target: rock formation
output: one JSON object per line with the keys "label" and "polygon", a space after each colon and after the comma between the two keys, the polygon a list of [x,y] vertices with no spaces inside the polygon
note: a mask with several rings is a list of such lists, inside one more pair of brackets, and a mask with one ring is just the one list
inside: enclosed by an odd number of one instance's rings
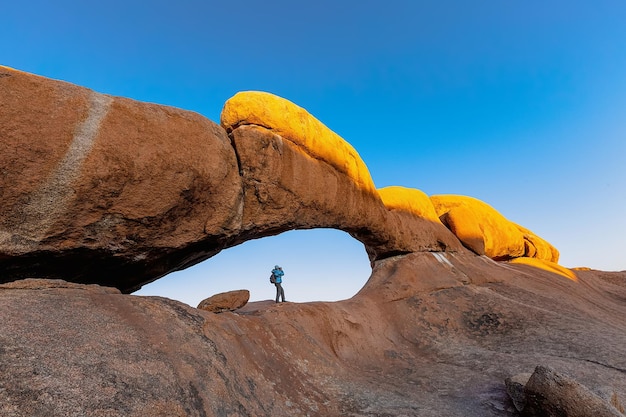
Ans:
{"label": "rock formation", "polygon": [[600,417],[623,417],[624,414],[611,404],[585,387],[566,375],[562,375],[547,367],[538,366],[524,387],[524,394],[526,398],[525,405],[523,409],[524,415],[531,417],[557,416],[572,417],[585,417],[589,416]]}
{"label": "rock formation", "polygon": [[[357,151],[303,109],[269,93],[241,92],[225,103],[220,126],[192,112],[108,96],[75,86],[0,66],[0,139],[5,148],[0,154],[0,317],[0,415],[12,416],[442,416],[514,416],[518,412],[506,392],[505,379],[542,364],[569,375],[593,391],[608,388],[623,398],[626,392],[626,273],[566,269],[558,265],[558,252],[551,245],[482,202],[463,196],[427,196],[418,190],[395,187],[376,189]],[[332,303],[247,304],[244,309],[215,314],[160,297],[141,297],[125,294],[163,275],[211,257],[228,246],[293,229],[341,228],[365,245],[373,270],[364,288],[351,299]]]}
{"label": "rock formation", "polygon": [[[397,254],[424,251],[460,251],[461,243],[476,253],[496,259],[531,257],[557,262],[558,251],[530,231],[512,223],[486,204],[463,196],[427,196],[420,191],[393,187],[377,190],[363,161],[349,144],[300,107],[275,95],[258,92],[240,92],[225,103],[221,119],[223,129],[196,113],[99,94],[83,88],[0,67],[0,133],[8,150],[0,155],[2,166],[13,167],[4,174],[2,192],[3,215],[0,221],[0,266],[4,271],[2,281],[35,276],[114,286],[129,293],[143,284],[213,256],[221,250],[247,240],[291,230],[321,227],[342,229],[363,242],[372,262]],[[438,218],[456,235],[451,234]]]}
{"label": "rock formation", "polygon": [[248,303],[250,295],[249,290],[237,290],[233,291],[230,291],[223,293],[216,294],[208,298],[203,300],[198,304],[197,308],[207,311],[217,313],[228,311],[234,311],[243,307]]}
{"label": "rock formation", "polygon": [[436,210],[437,214],[467,248],[480,255],[486,255],[493,259],[504,260],[521,257],[537,258],[553,262],[558,262],[559,254],[556,248],[527,229],[509,221],[492,207],[481,201],[470,197],[450,195],[437,195],[430,198]]}
{"label": "rock formation", "polygon": [[27,277],[63,278],[77,282],[105,284],[129,292],[175,269],[191,265],[220,251],[238,230],[241,207],[241,184],[235,155],[225,132],[206,118],[191,112],[104,95],[76,86],[0,67],[0,136],[3,146],[0,163],[3,168],[0,187],[2,214],[0,218],[0,267],[3,281]]}

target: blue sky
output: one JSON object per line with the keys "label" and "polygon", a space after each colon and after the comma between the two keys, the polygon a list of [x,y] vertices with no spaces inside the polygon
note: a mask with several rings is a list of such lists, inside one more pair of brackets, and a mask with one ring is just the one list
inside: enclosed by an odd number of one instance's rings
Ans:
{"label": "blue sky", "polygon": [[[223,102],[240,90],[261,90],[273,93],[299,104],[353,145],[366,163],[377,186],[402,185],[433,194],[460,194],[480,198],[511,220],[529,228],[555,245],[561,252],[561,264],[568,267],[585,266],[605,270],[626,270],[626,215],[626,4],[623,0],[517,1],[509,0],[451,1],[391,0],[381,1],[174,1],[25,1],[4,3],[0,17],[0,64],[81,85],[100,92],[197,111],[217,123]],[[213,293],[242,288],[250,289],[252,300],[272,298],[274,292],[267,279],[274,264],[284,265],[286,297],[294,301],[343,299],[353,295],[366,281],[370,270],[363,246],[341,231],[297,231],[250,242],[228,250],[199,265],[171,275],[145,287],[139,294],[160,294],[194,305]]]}

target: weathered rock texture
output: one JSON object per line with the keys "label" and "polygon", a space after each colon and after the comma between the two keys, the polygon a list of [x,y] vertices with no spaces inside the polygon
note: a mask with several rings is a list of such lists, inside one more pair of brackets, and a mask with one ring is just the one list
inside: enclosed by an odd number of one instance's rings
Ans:
{"label": "weathered rock texture", "polygon": [[[2,178],[2,216],[0,220],[0,267],[4,272],[0,281],[36,276],[110,285],[128,293],[163,275],[211,257],[224,248],[252,239],[298,228],[339,228],[363,242],[372,260],[401,253],[425,250],[461,250],[460,242],[441,223],[385,207],[373,185],[365,164],[351,146],[294,103],[268,94],[239,94],[224,104],[223,121],[228,132],[196,113],[99,94],[83,88],[0,67],[0,135],[6,148],[0,155],[0,166],[7,167]],[[260,117],[255,113],[265,108]]]}
{"label": "weathered rock texture", "polygon": [[482,417],[519,415],[507,394],[504,380],[511,375],[533,371],[539,363],[569,375],[591,391],[614,390],[621,399],[626,396],[626,273],[578,272],[579,283],[529,266],[501,264],[475,255],[416,253],[378,261],[365,288],[351,300],[331,303],[248,303],[245,312],[214,314],[163,298],[126,295],[95,286],[26,285],[0,289],[0,347],[0,415],[12,417],[77,416],[106,417],[181,416],[363,416]]}
{"label": "weathered rock texture", "polygon": [[363,242],[372,262],[399,254],[426,251],[461,252],[465,246],[478,254],[497,259],[532,257],[557,262],[558,251],[528,230],[512,223],[483,202],[459,196],[427,196],[420,191],[397,187],[376,190],[366,166],[353,147],[296,104],[264,92],[240,92],[225,103],[221,119],[223,129],[196,113],[99,94],[83,88],[0,66],[0,135],[6,150],[0,154],[0,165],[5,167],[0,190],[3,211],[0,220],[0,282],[34,276],[113,286],[130,293],[145,283],[208,258],[225,248],[252,239],[292,230],[321,227],[342,229]]}
{"label": "weathered rock texture", "polygon": [[524,391],[524,387],[530,378],[532,374],[530,373],[521,373],[505,379],[505,383],[508,395],[509,395],[517,411],[521,411],[525,408],[526,402],[526,395]]}
{"label": "weathered rock texture", "polygon": [[242,308],[248,303],[250,295],[249,290],[237,290],[216,294],[202,301],[198,304],[197,308],[210,312],[219,313],[226,311],[233,311]]}
{"label": "weathered rock texture", "polygon": [[526,401],[523,411],[524,415],[530,417],[621,417],[625,416],[617,408],[571,378],[546,367],[538,366],[524,387]]}
{"label": "weathered rock texture", "polygon": [[62,278],[88,283],[101,283],[130,291],[175,269],[184,267],[219,252],[237,230],[240,222],[241,202],[241,184],[235,154],[223,129],[198,114],[172,108],[107,96],[76,86],[0,67],[0,165],[2,172],[0,179],[0,268],[3,281],[32,276]]}
{"label": "weathered rock texture", "polygon": [[[239,93],[225,104],[220,126],[192,112],[102,95],[80,87],[0,67],[0,270],[0,341],[0,415],[7,416],[350,416],[514,416],[517,412],[506,392],[504,379],[544,364],[567,374],[589,388],[626,394],[626,274],[566,269],[557,265],[558,251],[526,229],[514,224],[483,203],[459,196],[426,196],[418,190],[394,187],[377,190],[356,151],[303,109],[283,99],[265,93]],[[243,309],[218,315],[163,298],[125,295],[147,282],[210,257],[229,246],[292,229],[330,227],[346,231],[364,244],[374,269],[365,287],[350,300],[332,303],[250,303]]]}

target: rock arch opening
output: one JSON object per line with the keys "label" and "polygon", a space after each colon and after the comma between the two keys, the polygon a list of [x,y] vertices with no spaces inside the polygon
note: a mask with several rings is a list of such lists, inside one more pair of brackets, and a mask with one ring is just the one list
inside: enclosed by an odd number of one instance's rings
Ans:
{"label": "rock arch opening", "polygon": [[364,286],[371,274],[370,262],[363,244],[345,232],[333,229],[312,229],[308,230],[293,230],[273,236],[247,241],[237,246],[224,250],[212,258],[184,270],[175,272],[143,286],[135,295],[160,296],[181,301],[194,307],[202,300],[215,294],[244,288],[250,291],[250,302],[274,299],[275,289],[269,281],[270,272],[274,265],[281,265],[285,271],[284,286],[287,301],[297,302],[320,301],[337,301],[352,297]]}

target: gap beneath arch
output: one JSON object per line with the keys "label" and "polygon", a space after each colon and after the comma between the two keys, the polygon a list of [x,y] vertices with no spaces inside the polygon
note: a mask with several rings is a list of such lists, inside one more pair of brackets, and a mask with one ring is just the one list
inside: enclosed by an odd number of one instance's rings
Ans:
{"label": "gap beneath arch", "polygon": [[275,287],[269,281],[270,272],[277,263],[285,272],[283,284],[287,301],[297,302],[318,301],[337,301],[352,297],[364,286],[371,274],[370,263],[363,244],[345,232],[333,229],[290,230],[279,235],[252,240],[225,250],[207,260],[182,271],[177,271],[144,286],[132,294],[144,296],[161,296],[181,301],[195,308],[204,299],[218,293],[241,289],[250,290],[250,301],[271,300],[275,295]]}

